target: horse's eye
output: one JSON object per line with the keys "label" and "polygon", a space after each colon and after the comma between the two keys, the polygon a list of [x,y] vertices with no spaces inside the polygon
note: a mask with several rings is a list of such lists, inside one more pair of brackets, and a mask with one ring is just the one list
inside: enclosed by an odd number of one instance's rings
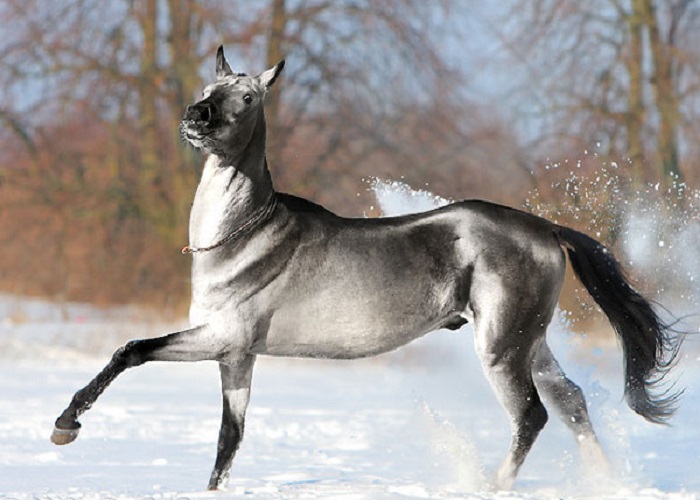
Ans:
{"label": "horse's eye", "polygon": [[245,94],[243,98],[244,102],[247,104],[251,104],[253,100],[253,97],[249,94]]}

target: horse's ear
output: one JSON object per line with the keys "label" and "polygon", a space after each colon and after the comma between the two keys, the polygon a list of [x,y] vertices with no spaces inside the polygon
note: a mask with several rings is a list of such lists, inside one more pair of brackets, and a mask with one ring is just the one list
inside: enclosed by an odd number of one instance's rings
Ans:
{"label": "horse's ear", "polygon": [[233,72],[224,55],[224,51],[223,46],[220,46],[217,51],[216,60],[216,75],[218,79],[228,76],[233,75]]}
{"label": "horse's ear", "polygon": [[285,60],[281,60],[281,61],[271,68],[265,71],[258,76],[260,82],[264,85],[266,89],[269,89],[274,83],[284,67],[285,63]]}

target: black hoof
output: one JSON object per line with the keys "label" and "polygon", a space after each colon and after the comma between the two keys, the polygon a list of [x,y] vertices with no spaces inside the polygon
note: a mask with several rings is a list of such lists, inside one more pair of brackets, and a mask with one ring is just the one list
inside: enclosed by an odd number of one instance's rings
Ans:
{"label": "black hoof", "polygon": [[56,426],[55,427],[51,436],[51,440],[54,444],[59,445],[65,445],[70,443],[74,441],[78,436],[80,428],[80,424],[76,421],[77,427],[70,429],[63,429]]}

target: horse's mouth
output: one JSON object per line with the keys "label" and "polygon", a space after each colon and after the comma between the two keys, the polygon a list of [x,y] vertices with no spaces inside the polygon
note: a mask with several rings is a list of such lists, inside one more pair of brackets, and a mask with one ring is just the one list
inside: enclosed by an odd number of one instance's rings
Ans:
{"label": "horse's mouth", "polygon": [[189,120],[183,120],[180,127],[181,131],[181,135],[183,139],[189,142],[196,147],[201,147],[203,141],[209,133],[208,122]]}

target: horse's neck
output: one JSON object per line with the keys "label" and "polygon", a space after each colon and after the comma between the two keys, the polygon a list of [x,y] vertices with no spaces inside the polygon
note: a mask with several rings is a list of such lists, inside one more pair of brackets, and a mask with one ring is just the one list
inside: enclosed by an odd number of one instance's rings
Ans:
{"label": "horse's neck", "polygon": [[213,245],[224,238],[234,230],[242,225],[269,201],[273,188],[270,175],[266,165],[264,151],[256,157],[248,157],[244,163],[234,164],[213,154],[208,157],[195,195],[190,218],[190,245],[202,247]]}

